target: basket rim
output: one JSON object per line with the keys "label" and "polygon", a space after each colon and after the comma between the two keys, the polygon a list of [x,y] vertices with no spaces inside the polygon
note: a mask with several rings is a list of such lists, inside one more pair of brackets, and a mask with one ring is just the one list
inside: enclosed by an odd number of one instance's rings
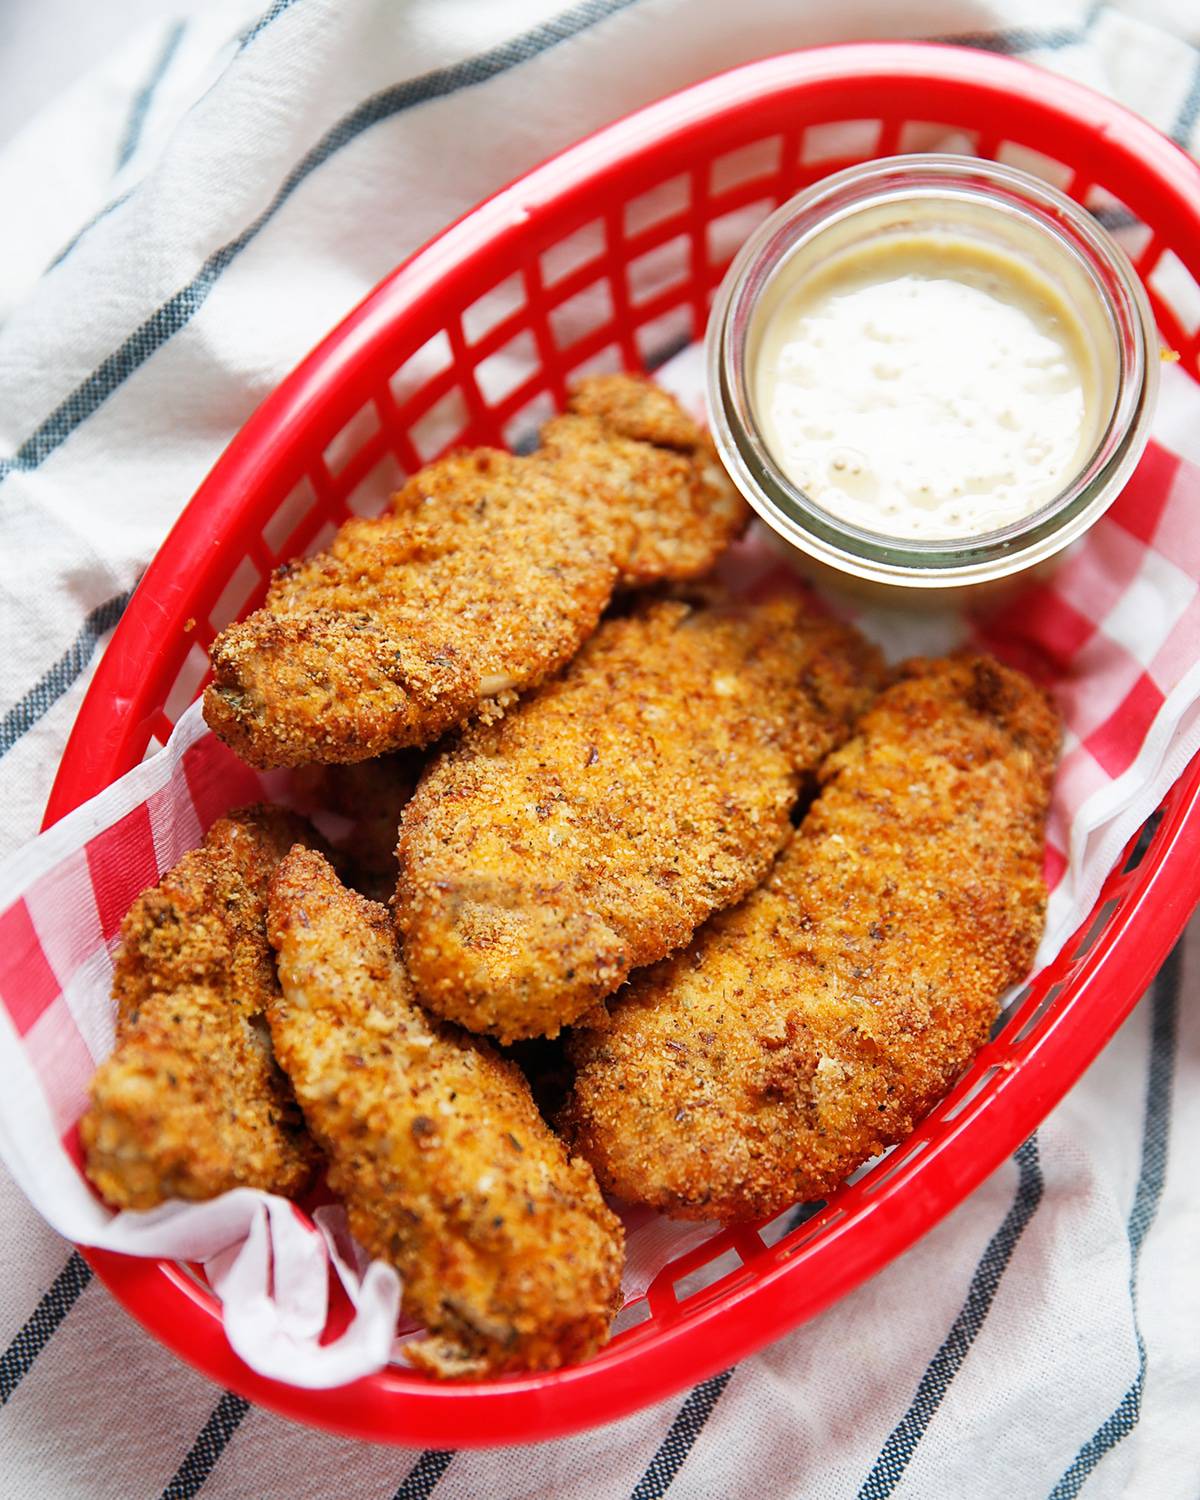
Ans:
{"label": "basket rim", "polygon": [[[986,1101],[989,1132],[980,1134],[981,1109],[969,1108],[911,1164],[811,1246],[703,1310],[660,1325],[651,1339],[620,1345],[566,1370],[472,1385],[442,1385],[394,1367],[335,1390],[308,1391],[259,1376],[233,1353],[211,1299],[174,1264],[82,1248],[81,1252],[120,1303],[162,1343],[201,1372],[281,1415],[336,1433],[393,1444],[473,1447],[551,1439],[620,1418],[730,1364],[822,1310],[911,1245],[995,1170],[1073,1084],[1133,1007],[1200,899],[1200,760],[1197,755],[1165,801],[1166,814],[1142,866],[1119,932],[1109,923],[1086,958],[1080,982]],[[89,686],[58,771],[42,826],[47,827],[127,770],[159,679],[145,666],[169,631],[182,628],[200,573],[215,567],[211,538],[233,524],[246,495],[317,411],[336,406],[336,391],[366,369],[397,316],[435,295],[447,277],[520,234],[527,219],[592,187],[596,179],[720,116],[785,92],[868,81],[950,85],[999,110],[1015,101],[1120,141],[1131,171],[1155,177],[1177,227],[1200,231],[1200,166],[1141,118],[1087,87],[1013,59],[936,43],[866,42],[781,54],[725,71],[636,111],[571,145],[471,209],[390,273],[298,364],[239,430],[173,526],[140,583]]]}

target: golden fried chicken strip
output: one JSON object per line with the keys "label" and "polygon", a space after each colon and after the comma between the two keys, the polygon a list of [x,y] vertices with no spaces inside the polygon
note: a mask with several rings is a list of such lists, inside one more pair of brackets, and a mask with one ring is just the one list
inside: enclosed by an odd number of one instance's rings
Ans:
{"label": "golden fried chicken strip", "polygon": [[568,1141],[591,1161],[606,1190],[677,1216],[743,1221],[775,1213],[793,1202],[824,1197],[858,1165],[907,1134],[986,1041],[1001,993],[1028,971],[1044,924],[1043,830],[1059,736],[1058,716],[1042,693],[1019,673],[978,657],[912,662],[866,713],[857,732],[822,768],[823,791],[765,884],[738,907],[713,919],[684,951],[638,976],[613,1004],[609,1028],[573,1034],[569,1046],[579,1072],[562,1120]]}
{"label": "golden fried chicken strip", "polygon": [[580,505],[563,502],[559,487],[525,460],[484,449],[448,458],[413,477],[399,494],[393,514],[346,522],[324,554],[283,566],[274,577],[263,609],[218,635],[211,649],[214,679],[205,696],[205,721],[246,761],[259,766],[361,761],[404,745],[426,743],[473,714],[488,697],[527,685],[564,664],[594,627],[615,583],[617,570],[606,540]]}
{"label": "golden fried chicken strip", "polygon": [[87,1173],[107,1201],[121,1208],[148,1209],[170,1198],[208,1199],[236,1186],[251,1186],[293,1197],[307,1186],[318,1160],[289,1086],[273,1059],[264,1013],[278,986],[266,932],[267,884],[276,865],[297,840],[315,837],[305,821],[280,809],[258,805],[215,822],[200,849],[189,852],[155,887],[141,894],[124,920],[112,987],[118,1009],[116,1047],[92,1079],[90,1108],[79,1123]]}
{"label": "golden fried chicken strip", "polygon": [[542,448],[536,456],[560,479],[604,510],[606,534],[612,543],[620,572],[619,586],[630,587],[698,578],[712,567],[720,553],[743,530],[748,514],[721,465],[710,437],[696,425],[669,393],[644,378],[612,374],[585,380],[571,395],[567,413],[550,421],[542,430]]}
{"label": "golden fried chicken strip", "polygon": [[603,624],[562,677],[544,686],[495,724],[474,726],[432,763],[402,815],[396,912],[409,971],[423,1002],[442,1015],[506,1041],[557,1032],[622,984],[634,967],[652,962],[684,943],[711,912],[736,901],[759,881],[790,832],[789,814],[803,776],[844,736],[875,683],[879,658],[854,630],[815,614],[795,596],[760,603],[696,606],[677,600],[645,603]]}
{"label": "golden fried chicken strip", "polygon": [[624,1238],[619,1222],[603,1201],[589,1167],[570,1156],[540,1117],[520,1071],[486,1044],[430,1019],[415,1005],[387,910],[343,888],[325,859],[299,847],[281,865],[271,888],[270,925],[284,992],[270,1009],[271,1036],[314,1134],[328,1152],[330,1187],[345,1200],[352,1232],[370,1253],[395,1265],[402,1275],[404,1308],[429,1329],[429,1336],[406,1350],[418,1365],[443,1378],[474,1378],[515,1370],[549,1369],[584,1358],[604,1343],[618,1302]]}
{"label": "golden fried chicken strip", "polygon": [[488,706],[489,700],[530,688],[566,663],[594,628],[617,583],[687,578],[704,571],[745,525],[747,511],[718,464],[709,438],[662,392],[634,376],[587,381],[573,397],[571,414],[548,425],[546,447],[524,458],[485,448],[450,456],[420,471],[398,492],[389,515],[346,522],[325,552],[278,569],[262,610],[218,635],[211,649],[214,678],[204,697],[206,721],[243,759],[258,767],[359,761],[399,747],[426,744]]}

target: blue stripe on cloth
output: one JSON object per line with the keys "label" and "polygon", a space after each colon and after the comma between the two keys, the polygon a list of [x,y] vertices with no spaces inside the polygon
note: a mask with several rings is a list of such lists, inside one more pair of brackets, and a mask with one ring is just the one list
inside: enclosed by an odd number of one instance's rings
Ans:
{"label": "blue stripe on cloth", "polygon": [[689,1394],[672,1423],[666,1435],[631,1495],[631,1500],[661,1500],[673,1482],[731,1377],[733,1370],[728,1369],[698,1384]]}
{"label": "blue stripe on cloth", "polygon": [[[91,229],[128,201],[140,184],[118,195],[94,214],[71,238],[49,263],[44,274],[58,267],[70,254]],[[297,1],[295,0],[275,0],[275,2],[253,26],[238,38],[238,54]],[[186,28],[186,23],[180,23],[177,28],[178,34],[173,45],[168,38],[169,54],[160,59],[160,68],[154,80],[154,88],[160,82]],[[122,155],[118,163],[119,169],[132,153],[132,148],[127,155]],[[139,134],[149,103],[148,98],[139,125]],[[206,98],[214,85],[210,85],[199,98]],[[198,98],[188,109],[188,114],[199,102]]]}
{"label": "blue stripe on cloth", "polygon": [[1188,145],[1200,114],[1200,55],[1194,64],[1192,80],[1188,92],[1183,101],[1171,132],[1172,139],[1186,149]]}
{"label": "blue stripe on cloth", "polygon": [[132,595],[132,590],[107,600],[89,613],[74,640],[65,652],[0,720],[0,757],[7,753],[15,744],[69,689],[86,668],[101,637],[118,622]]}
{"label": "blue stripe on cloth", "polygon": [[296,3],[296,0],[273,0],[273,2],[256,22],[243,33],[240,39],[239,52],[244,49]]}
{"label": "blue stripe on cloth", "polygon": [[422,1453],[393,1496],[393,1500],[427,1500],[446,1471],[455,1455],[453,1450],[430,1450]]}
{"label": "blue stripe on cloth", "polygon": [[1049,1500],[1073,1500],[1101,1459],[1133,1430],[1139,1420],[1147,1370],[1147,1351],[1138,1320],[1138,1272],[1143,1244],[1157,1214],[1164,1187],[1167,1164],[1176,1051],[1181,969],[1181,947],[1174,949],[1154,983],[1151,1038],[1140,1170],[1134,1201],[1127,1227],[1130,1249],[1130,1301],[1138,1354],[1138,1368],[1134,1379],[1111,1414],[1081,1448],[1052,1491]]}
{"label": "blue stripe on cloth", "polygon": [[557,16],[485,52],[388,88],[368,98],[334,125],[289,173],[266,208],[235,238],[211,254],[192,281],[166,301],[51,413],[9,458],[0,459],[0,482],[11,472],[35,470],[166,342],[183,329],[200,310],[219,278],[257,236],[312,173],[369,128],[404,111],[488,81],[528,61],[633,4],[637,0],[584,0]]}
{"label": "blue stripe on cloth", "polygon": [[938,42],[971,47],[1000,54],[1013,56],[1035,51],[1056,51],[1085,43],[1105,6],[1104,0],[1095,0],[1078,25],[1048,28],[1022,27],[970,33],[948,34],[932,39]]}
{"label": "blue stripe on cloth", "polygon": [[136,188],[130,188],[120,194],[100,209],[80,228],[47,265],[44,275],[60,266],[86,235],[99,223],[123,205],[132,195]]}
{"label": "blue stripe on cloth", "polygon": [[117,171],[123,168],[132,157],[138,146],[155,91],[168,70],[186,30],[186,23],[178,20],[169,31],[162,49],[150,74],[135,96],[117,157]]}
{"label": "blue stripe on cloth", "polygon": [[92,1278],[92,1270],[78,1253],[73,1254],[0,1358],[0,1408],[6,1404]]}
{"label": "blue stripe on cloth", "polygon": [[922,1378],[908,1410],[887,1439],[876,1462],[859,1491],[858,1500],[884,1500],[898,1484],[921,1439],[982,1328],[1012,1254],[1041,1201],[1045,1189],[1035,1134],[1014,1153],[1019,1173],[1015,1197],[1003,1221],[986,1248],[973,1275],[964,1304]]}
{"label": "blue stripe on cloth", "polygon": [[203,1486],[231,1439],[250,1409],[250,1404],[243,1398],[227,1391],[222,1396],[177,1471],[162,1492],[160,1500],[193,1500]]}

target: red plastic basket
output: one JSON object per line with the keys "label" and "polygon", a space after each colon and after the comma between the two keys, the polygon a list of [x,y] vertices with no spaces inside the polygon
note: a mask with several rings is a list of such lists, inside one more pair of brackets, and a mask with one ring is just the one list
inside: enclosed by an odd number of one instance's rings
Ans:
{"label": "red plastic basket", "polygon": [[[1172,290],[1200,278],[1200,168],[1147,124],[1087,89],[1004,58],[930,45],[865,43],[767,59],[699,84],[614,124],[549,161],[465,216],[383,282],[254,413],[184,512],[136,591],[83,704],[46,812],[49,823],[104,787],[162,741],[201,685],[212,635],[259,602],[276,563],[316,545],[354,508],[383,502],[382,465],[413,471],[443,435],[468,444],[511,442],[563,399],[567,382],[589,368],[643,365],[702,331],[712,291],[751,226],[802,186],[853,161],[931,146],[949,134],[976,154],[1037,165],[1079,200],[1142,226],[1135,256],[1165,335],[1195,378],[1200,343]],[[214,1297],[178,1265],[84,1251],[109,1290],[159,1339],[212,1378],[277,1411],[324,1429],[385,1442],[444,1446],[531,1442],[612,1420],[727,1365],[817,1313],[900,1253],[993,1171],[1067,1091],[1129,1012],[1200,898],[1200,759],[1172,787],[1140,863],[1111,875],[1089,920],[1015,1008],[953,1092],[905,1143],[795,1230],[733,1228],[665,1269],[649,1290],[642,1318],[588,1364],[559,1372],[468,1386],[439,1385],[398,1367],[335,1391],[302,1391],[258,1377],[230,1351]]]}

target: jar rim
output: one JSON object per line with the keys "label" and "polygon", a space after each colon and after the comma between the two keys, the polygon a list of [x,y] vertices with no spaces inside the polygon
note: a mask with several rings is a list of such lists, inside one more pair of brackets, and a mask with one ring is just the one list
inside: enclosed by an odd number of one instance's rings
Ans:
{"label": "jar rim", "polygon": [[[978,582],[1015,572],[1054,554],[1087,529],[1116,498],[1146,446],[1158,385],[1157,333],[1147,294],[1125,252],[1080,204],[1034,175],[1003,163],[961,155],[930,153],[877,158],[827,176],[783,204],[746,241],[717,290],[706,334],[707,390],[710,424],[722,458],[736,484],[762,518],[787,541],[845,573],[915,587],[944,587]],[[1117,372],[1111,411],[1094,448],[1070,481],[1032,514],[984,534],[963,538],[913,539],[864,530],[827,512],[787,477],[769,450],[755,418],[745,364],[754,310],[789,262],[833,227],[874,206],[935,199],[947,208],[970,204],[999,216],[1020,217],[1062,261],[1067,254],[1086,274],[1114,332]]]}

